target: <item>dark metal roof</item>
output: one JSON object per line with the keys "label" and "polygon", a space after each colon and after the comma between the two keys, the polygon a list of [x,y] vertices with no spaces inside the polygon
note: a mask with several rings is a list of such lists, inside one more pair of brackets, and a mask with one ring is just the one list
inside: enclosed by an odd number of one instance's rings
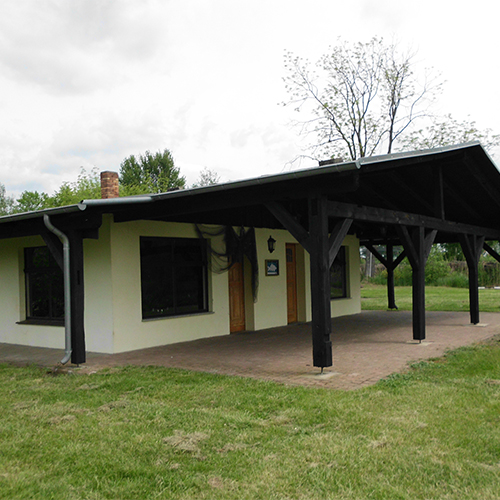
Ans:
{"label": "dark metal roof", "polygon": [[[308,197],[323,194],[331,201],[440,218],[455,222],[483,227],[500,229],[500,173],[492,160],[478,141],[465,144],[421,151],[378,156],[245,180],[210,186],[135,197],[118,198],[106,200],[85,200],[76,205],[22,214],[0,217],[0,238],[24,234],[38,234],[42,230],[41,217],[46,213],[66,227],[83,223],[85,228],[97,224],[102,214],[111,212],[117,222],[130,220],[147,219],[170,221],[239,225],[259,227],[282,228],[280,224],[263,205],[268,201],[279,201],[307,230],[308,224]],[[396,236],[385,225],[355,221],[352,230],[362,238],[374,241]],[[442,241],[453,239],[453,235],[440,234]],[[442,192],[441,202],[437,203],[438,192]]]}

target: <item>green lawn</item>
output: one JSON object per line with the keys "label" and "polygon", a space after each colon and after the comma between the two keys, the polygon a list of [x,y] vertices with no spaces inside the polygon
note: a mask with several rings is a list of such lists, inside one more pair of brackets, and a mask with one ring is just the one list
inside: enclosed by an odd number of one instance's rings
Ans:
{"label": "green lawn", "polygon": [[412,499],[499,499],[500,484],[500,342],[494,342],[456,351],[439,360],[415,364],[406,374],[394,375],[374,386],[350,392],[283,386],[275,383],[153,367],[128,367],[84,375],[52,375],[36,367],[18,368],[0,364],[0,498],[13,499]]}
{"label": "green lawn", "polygon": [[[447,287],[427,286],[425,290],[426,296],[426,310],[433,311],[469,311],[469,294],[468,289]],[[387,309],[387,290],[385,286],[381,285],[364,284],[361,290],[362,304],[362,309],[367,310],[383,310]],[[490,289],[479,290],[479,297],[480,311],[487,312],[500,312],[500,290]],[[411,310],[412,304],[412,287],[396,287],[395,292],[396,300],[396,304],[400,310]]]}

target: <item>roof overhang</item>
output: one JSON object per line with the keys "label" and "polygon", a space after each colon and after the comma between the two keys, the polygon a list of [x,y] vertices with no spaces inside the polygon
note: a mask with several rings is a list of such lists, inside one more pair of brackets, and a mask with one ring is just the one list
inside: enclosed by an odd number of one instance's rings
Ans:
{"label": "roof overhang", "polygon": [[47,214],[62,227],[82,228],[90,234],[101,225],[102,214],[112,214],[116,223],[142,219],[149,220],[276,228],[284,227],[265,206],[270,202],[279,202],[307,230],[308,224],[309,199],[324,195],[332,206],[343,207],[343,211],[331,211],[331,224],[335,224],[335,218],[350,214],[354,221],[351,229],[364,241],[380,242],[398,239],[395,219],[405,222],[401,214],[407,214],[407,219],[426,227],[439,226],[438,241],[456,241],[459,232],[474,228],[493,239],[500,238],[500,174],[494,163],[479,142],[464,144],[428,150],[371,157],[349,162],[327,164],[322,166],[211,186],[150,195],[99,200],[84,200],[77,205],[0,217],[0,238],[4,238],[41,233],[44,229],[42,217]]}

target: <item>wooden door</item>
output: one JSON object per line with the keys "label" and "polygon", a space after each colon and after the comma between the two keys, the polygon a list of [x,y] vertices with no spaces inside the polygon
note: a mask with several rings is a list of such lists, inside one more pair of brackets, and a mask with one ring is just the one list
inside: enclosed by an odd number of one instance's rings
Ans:
{"label": "wooden door", "polygon": [[231,333],[245,330],[245,311],[244,288],[243,266],[241,262],[235,262],[229,270],[229,297],[230,319],[230,331]]}
{"label": "wooden door", "polygon": [[297,293],[297,283],[296,260],[296,244],[286,244],[286,270],[287,292],[287,308],[288,324],[298,322]]}

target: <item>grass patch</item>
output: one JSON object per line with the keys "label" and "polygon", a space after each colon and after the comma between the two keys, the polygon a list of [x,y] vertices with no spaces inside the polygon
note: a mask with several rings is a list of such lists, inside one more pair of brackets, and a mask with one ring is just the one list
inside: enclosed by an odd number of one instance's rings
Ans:
{"label": "grass patch", "polygon": [[284,386],[270,382],[155,367],[128,367],[84,375],[49,375],[38,367],[18,368],[0,364],[0,498],[131,499],[316,499],[320,498],[341,499],[497,499],[500,470],[500,343],[493,342],[451,352],[443,358],[417,363],[405,373],[394,375],[369,388],[351,392]]}
{"label": "grass patch", "polygon": [[[469,311],[469,293],[467,289],[439,286],[427,286],[425,291],[426,297],[426,310],[431,311],[450,311],[465,312]],[[385,285],[364,284],[361,290],[362,309],[367,310],[387,310],[387,290]],[[479,290],[479,299],[480,311],[485,312],[500,312],[500,290],[490,289]],[[395,287],[396,304],[399,310],[412,310],[412,287],[403,287]]]}

